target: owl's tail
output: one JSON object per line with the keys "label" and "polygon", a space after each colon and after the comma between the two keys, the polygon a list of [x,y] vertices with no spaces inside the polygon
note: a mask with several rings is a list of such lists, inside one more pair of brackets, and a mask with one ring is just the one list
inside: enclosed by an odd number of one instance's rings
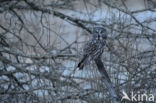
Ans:
{"label": "owl's tail", "polygon": [[78,66],[79,70],[82,70],[85,64],[86,58],[88,57],[84,56],[82,60],[79,62],[77,68]]}

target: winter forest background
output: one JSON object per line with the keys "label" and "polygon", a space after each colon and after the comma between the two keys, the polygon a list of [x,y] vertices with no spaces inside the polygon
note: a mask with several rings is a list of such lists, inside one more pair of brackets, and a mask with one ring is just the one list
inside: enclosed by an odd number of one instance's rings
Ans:
{"label": "winter forest background", "polygon": [[94,25],[102,25],[109,30],[107,42],[108,46],[105,47],[102,57],[102,61],[120,99],[121,98],[123,89],[127,94],[132,91],[140,93],[151,93],[156,95],[156,0],[0,0],[0,103],[80,103],[111,103],[111,97],[105,85],[101,80],[101,75],[98,70],[93,60],[92,62],[81,71],[76,69],[77,64],[82,57],[83,45],[91,35],[88,31],[88,27],[92,27]]}

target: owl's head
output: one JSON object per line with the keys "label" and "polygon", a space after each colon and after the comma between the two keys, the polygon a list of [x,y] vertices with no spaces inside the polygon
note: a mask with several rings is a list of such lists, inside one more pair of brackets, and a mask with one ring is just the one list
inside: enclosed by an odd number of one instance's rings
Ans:
{"label": "owl's head", "polygon": [[108,35],[107,31],[104,27],[100,26],[97,26],[93,28],[93,36],[99,36],[103,38],[103,39],[107,39],[107,35]]}

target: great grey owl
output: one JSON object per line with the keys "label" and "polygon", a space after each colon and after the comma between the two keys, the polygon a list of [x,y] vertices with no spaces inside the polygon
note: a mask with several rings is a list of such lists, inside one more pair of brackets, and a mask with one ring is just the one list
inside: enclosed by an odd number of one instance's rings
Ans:
{"label": "great grey owl", "polygon": [[90,61],[90,60],[94,60],[102,55],[104,47],[106,43],[107,35],[107,31],[104,27],[100,26],[95,26],[97,27],[93,27],[92,32],[93,35],[92,36],[87,42],[84,46],[83,54],[83,58],[81,60],[78,64],[78,68],[81,70],[82,70],[86,63]]}

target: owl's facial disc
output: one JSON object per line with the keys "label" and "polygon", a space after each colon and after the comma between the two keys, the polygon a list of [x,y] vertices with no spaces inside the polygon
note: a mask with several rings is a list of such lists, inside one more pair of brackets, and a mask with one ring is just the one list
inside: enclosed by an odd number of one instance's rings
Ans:
{"label": "owl's facial disc", "polygon": [[[98,36],[99,40],[101,38],[102,39],[106,39],[107,37],[107,30],[103,27],[99,26],[101,27],[94,27],[93,32],[93,34],[95,37]],[[99,38],[99,35],[101,37]]]}

